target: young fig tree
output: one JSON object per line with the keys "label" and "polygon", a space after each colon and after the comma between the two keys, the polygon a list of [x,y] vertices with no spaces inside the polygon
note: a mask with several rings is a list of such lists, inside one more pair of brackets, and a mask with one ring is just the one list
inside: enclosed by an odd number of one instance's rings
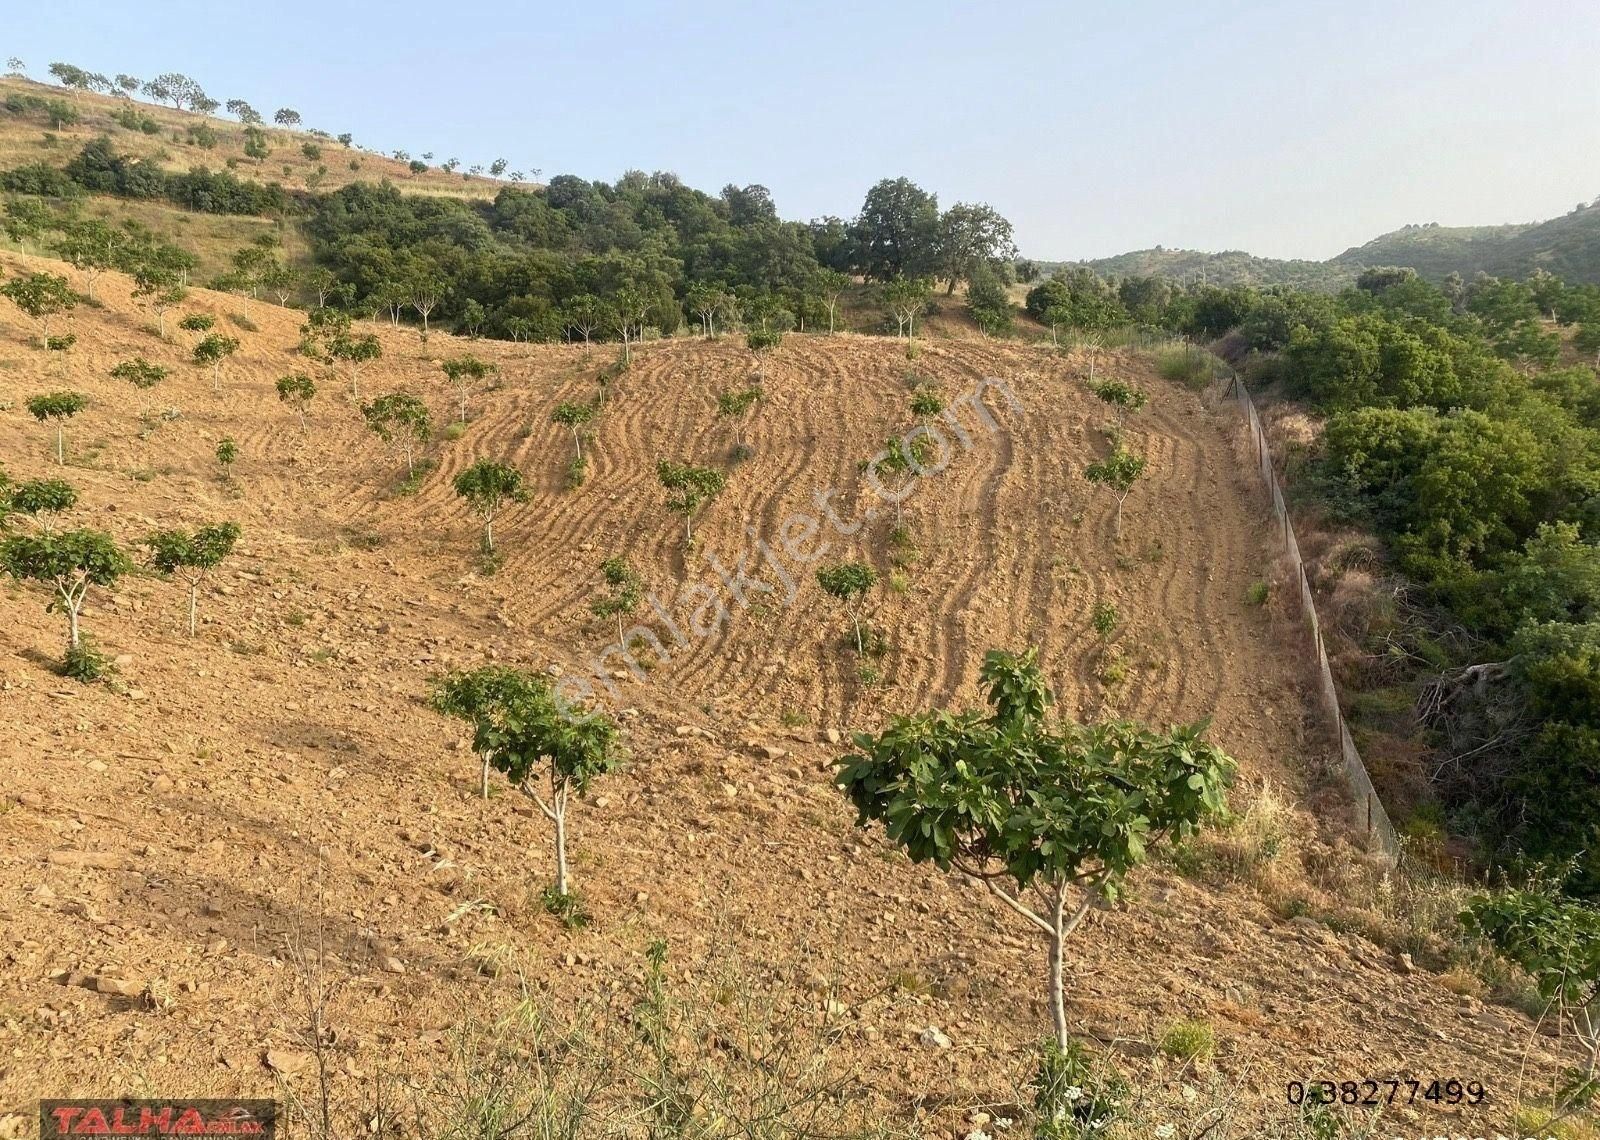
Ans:
{"label": "young fig tree", "polygon": [[42,272],[34,272],[11,278],[0,285],[0,295],[9,299],[24,313],[39,324],[41,346],[47,342],[50,335],[50,324],[52,317],[69,311],[76,306],[78,299],[66,277]]}
{"label": "young fig tree", "polygon": [[726,485],[726,477],[715,469],[675,463],[662,459],[657,464],[658,479],[669,494],[666,505],[670,511],[684,515],[686,542],[692,544],[692,520],[703,505],[722,491]]}
{"label": "young fig tree", "polygon": [[567,850],[567,815],[572,797],[582,798],[597,779],[619,767],[621,760],[620,733],[614,721],[600,712],[568,707],[551,692],[546,677],[502,666],[491,666],[471,673],[449,675],[436,688],[435,707],[473,723],[475,748],[487,766],[501,772],[513,786],[534,800],[554,826],[556,879],[552,891],[556,903],[565,904],[571,892]]}
{"label": "young fig tree", "polygon": [[450,385],[455,389],[459,404],[459,421],[465,424],[467,415],[467,400],[474,384],[497,371],[497,366],[468,354],[442,361],[441,366]]}
{"label": "young fig tree", "polygon": [[431,420],[426,404],[417,397],[407,393],[390,393],[362,406],[362,414],[369,428],[388,446],[404,455],[408,466],[408,474],[415,475],[415,451],[431,437]]}
{"label": "young fig tree", "polygon": [[210,333],[194,346],[193,359],[196,364],[210,367],[212,371],[212,387],[214,393],[221,393],[221,370],[224,362],[240,348],[241,342],[237,338],[218,333]]}
{"label": "young fig tree", "polygon": [[231,467],[238,457],[238,449],[236,441],[229,437],[225,437],[218,442],[215,451],[215,457],[225,480],[231,478]]}
{"label": "young fig tree", "polygon": [[52,590],[53,598],[47,609],[65,612],[68,622],[68,663],[83,648],[83,639],[80,626],[80,615],[90,586],[110,587],[132,567],[128,558],[108,534],[90,529],[79,529],[60,533],[11,536],[0,543],[0,569],[20,581],[34,581]]}
{"label": "young fig tree", "polygon": [[877,581],[877,575],[871,566],[860,562],[841,562],[819,568],[816,573],[818,583],[825,592],[842,603],[853,624],[858,656],[864,652],[861,622],[860,607],[867,593]]}
{"label": "young fig tree", "polygon": [[979,671],[990,708],[956,713],[940,710],[893,718],[881,735],[856,734],[858,752],[839,758],[837,782],[857,809],[859,827],[881,822],[889,840],[916,861],[962,872],[982,884],[1047,942],[1049,1004],[1057,1047],[1069,1048],[1065,1003],[1064,945],[1097,900],[1116,901],[1126,876],[1163,840],[1184,838],[1222,813],[1235,762],[1204,739],[1204,724],[1158,732],[1128,720],[1084,725],[1059,722],[1048,713],[1053,699],[1031,650],[1020,655],[991,650]]}
{"label": "young fig tree", "polygon": [[1116,425],[1120,429],[1125,415],[1138,412],[1144,407],[1148,399],[1147,392],[1119,380],[1105,380],[1094,383],[1091,389],[1095,395],[1112,409]]}
{"label": "young fig tree", "polygon": [[7,503],[10,510],[33,519],[43,533],[53,532],[55,518],[77,504],[78,494],[73,485],[63,480],[30,480],[9,489]]}
{"label": "young fig tree", "polygon": [[478,461],[458,474],[454,481],[454,490],[482,520],[484,527],[482,545],[486,555],[494,552],[493,528],[495,518],[506,505],[512,503],[526,503],[529,497],[521,472],[513,466],[485,459]]}
{"label": "young fig tree", "polygon": [[275,384],[280,401],[291,405],[297,414],[303,431],[306,427],[306,412],[316,393],[316,386],[312,377],[304,373],[296,373],[280,377]]}
{"label": "young fig tree", "polygon": [[620,555],[604,560],[600,568],[608,591],[591,603],[591,610],[598,617],[602,618],[614,616],[616,620],[619,644],[623,644],[623,618],[635,611],[643,595],[643,580]]}
{"label": "young fig tree", "polygon": [[360,400],[359,375],[362,365],[378,360],[382,357],[381,343],[375,334],[346,335],[333,340],[328,347],[328,354],[334,360],[348,364],[352,399]]}
{"label": "young fig tree", "polygon": [[83,393],[68,391],[60,391],[32,397],[26,403],[27,410],[40,422],[53,421],[56,427],[57,443],[56,452],[58,464],[64,464],[64,430],[66,421],[85,408],[89,402]]}
{"label": "young fig tree", "polygon": [[192,533],[179,529],[159,531],[149,536],[144,543],[149,548],[151,565],[162,574],[180,578],[187,586],[187,626],[190,637],[196,633],[197,600],[200,587],[209,573],[231,554],[240,534],[240,528],[236,523],[230,521],[200,528]]}
{"label": "young fig tree", "polygon": [[[140,355],[114,366],[110,372],[111,377],[129,382],[140,392],[145,394],[170,375],[170,370],[165,367],[151,363]],[[144,410],[148,415],[148,396],[143,400]]]}
{"label": "young fig tree", "polygon": [[758,386],[746,389],[720,392],[717,399],[719,417],[730,420],[733,424],[735,437],[735,453],[740,456],[745,455],[744,432],[748,412],[761,399],[762,391]]}
{"label": "young fig tree", "polygon": [[595,412],[595,405],[569,401],[560,403],[552,412],[551,419],[553,423],[567,427],[571,430],[576,448],[578,461],[583,462],[582,443],[582,428],[593,420]]}
{"label": "young fig tree", "polygon": [[1091,483],[1104,488],[1114,496],[1117,504],[1115,527],[1116,540],[1120,540],[1121,531],[1122,505],[1145,468],[1147,459],[1128,450],[1119,442],[1106,459],[1088,465],[1084,473]]}

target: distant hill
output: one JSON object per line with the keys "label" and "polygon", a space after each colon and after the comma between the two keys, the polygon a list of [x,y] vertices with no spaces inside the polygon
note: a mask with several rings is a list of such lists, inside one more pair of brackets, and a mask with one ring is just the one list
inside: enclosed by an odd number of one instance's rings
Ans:
{"label": "distant hill", "polygon": [[1160,276],[1182,281],[1220,285],[1246,284],[1257,285],[1284,284],[1310,289],[1337,289],[1353,281],[1359,270],[1327,262],[1262,258],[1238,250],[1213,253],[1156,247],[1083,263],[1105,276]]}
{"label": "distant hill", "polygon": [[[1445,227],[1435,223],[1405,226],[1324,261],[1286,260],[1257,257],[1242,251],[1209,252],[1156,248],[1080,262],[1105,276],[1154,275],[1182,281],[1218,284],[1284,284],[1313,289],[1336,290],[1352,282],[1362,269],[1374,266],[1410,266],[1425,278],[1437,281],[1454,272],[1467,279],[1480,271],[1499,276],[1522,278],[1542,268],[1572,283],[1600,283],[1600,206],[1586,206],[1545,222],[1473,227]],[[1041,267],[1052,270],[1065,263],[1041,263]]]}

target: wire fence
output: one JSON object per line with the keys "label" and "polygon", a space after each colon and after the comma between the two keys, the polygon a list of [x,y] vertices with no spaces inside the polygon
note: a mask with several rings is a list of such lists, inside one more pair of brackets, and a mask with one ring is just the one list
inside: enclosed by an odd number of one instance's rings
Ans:
{"label": "wire fence", "polygon": [[1342,764],[1357,805],[1358,820],[1364,824],[1369,846],[1391,858],[1398,857],[1400,847],[1394,827],[1376,792],[1364,762],[1348,730],[1324,644],[1314,598],[1276,472],[1270,448],[1259,414],[1242,381],[1232,369],[1223,369],[1220,378],[1225,381],[1224,395],[1235,399],[1247,421],[1256,456],[1258,470],[1269,491],[1274,517],[1299,591],[1301,607],[1309,629],[1316,659],[1321,699],[1338,733]]}

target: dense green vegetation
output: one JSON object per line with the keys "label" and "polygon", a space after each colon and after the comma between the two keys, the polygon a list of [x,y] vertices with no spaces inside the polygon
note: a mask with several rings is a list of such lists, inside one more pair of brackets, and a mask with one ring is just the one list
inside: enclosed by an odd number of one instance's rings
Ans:
{"label": "dense green vegetation", "polygon": [[1317,450],[1297,469],[1296,486],[1336,523],[1354,523],[1384,538],[1399,587],[1367,624],[1365,682],[1391,692],[1409,687],[1416,699],[1416,724],[1433,748],[1424,797],[1404,808],[1444,812],[1456,832],[1473,837],[1500,863],[1516,855],[1574,864],[1573,890],[1600,894],[1600,508],[1600,387],[1593,364],[1600,341],[1600,286],[1570,286],[1544,272],[1519,281],[1488,277],[1432,285],[1410,270],[1370,269],[1334,297],[1279,287],[1211,286],[1183,289],[1150,277],[1109,282],[1080,267],[1042,282],[1029,293],[1028,308],[1043,319],[1094,329],[1143,323],[1209,341],[1240,364],[1249,382],[1306,404],[1327,418]]}
{"label": "dense green vegetation", "polygon": [[[941,212],[935,195],[904,179],[885,179],[870,190],[855,221],[829,217],[807,223],[781,220],[766,188],[727,186],[716,197],[688,187],[670,173],[629,172],[614,184],[558,175],[544,187],[505,186],[492,202],[403,194],[391,184],[354,183],[331,193],[297,192],[201,166],[182,174],[118,153],[110,138],[93,139],[60,168],[40,162],[0,172],[8,234],[19,242],[73,224],[74,204],[87,195],[163,200],[192,211],[289,219],[303,225],[318,267],[315,300],[359,313],[444,321],[469,334],[522,341],[601,337],[630,343],[650,328],[673,332],[693,320],[706,329],[744,323],[763,348],[777,343],[788,328],[832,328],[848,273],[883,282],[905,283],[919,310],[937,278],[950,290],[970,282],[973,313],[988,331],[1006,332],[1012,315],[1002,287],[1013,277],[1011,225],[987,205],[959,203]],[[246,249],[219,287],[276,294],[284,302],[305,292],[308,284],[262,251]]]}

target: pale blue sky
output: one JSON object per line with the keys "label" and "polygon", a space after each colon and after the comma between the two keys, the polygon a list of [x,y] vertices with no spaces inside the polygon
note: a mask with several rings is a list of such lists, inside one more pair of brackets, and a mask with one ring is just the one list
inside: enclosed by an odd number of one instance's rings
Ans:
{"label": "pale blue sky", "polygon": [[10,11],[0,34],[0,57],[20,55],[38,78],[53,59],[108,73],[188,72],[216,99],[245,98],[263,111],[291,104],[316,126],[373,147],[485,162],[501,154],[515,166],[612,180],[629,167],[670,170],[712,193],[728,182],[767,184],[785,217],[852,216],[873,180],[905,174],[939,194],[941,203],[986,200],[1013,220],[1023,252],[1040,258],[1089,258],[1157,244],[1322,258],[1407,222],[1476,224],[1548,218],[1600,192],[1600,3],[1490,0],[1219,0],[993,4],[898,0],[877,5],[818,0],[802,5],[671,4],[641,0],[559,4],[180,0],[73,0]]}

